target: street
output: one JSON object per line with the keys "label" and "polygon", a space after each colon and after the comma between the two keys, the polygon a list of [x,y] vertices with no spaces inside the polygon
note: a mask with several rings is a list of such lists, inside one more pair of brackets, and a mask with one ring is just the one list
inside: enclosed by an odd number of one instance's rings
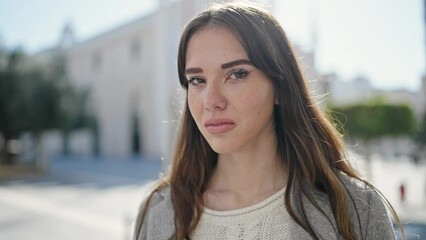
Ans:
{"label": "street", "polygon": [[131,239],[134,221],[139,206],[151,182],[156,178],[161,169],[161,162],[152,160],[137,160],[84,161],[69,159],[59,159],[52,162],[49,176],[0,183],[0,239],[5,240],[30,239],[63,239],[98,240],[104,239],[118,240]]}
{"label": "street", "polygon": [[[48,175],[36,177],[29,177],[22,180],[16,180],[0,182],[0,239],[5,240],[30,239],[36,240],[55,239],[66,240],[70,239],[89,240],[127,240],[131,239],[134,221],[140,203],[153,181],[158,177],[162,167],[162,162],[154,159],[103,160],[59,159],[54,159],[51,163],[51,167]],[[426,223],[426,164],[414,165],[408,161],[382,161],[376,157],[372,162],[373,182],[389,199],[404,222]],[[400,203],[399,186],[403,182],[406,187],[406,199],[405,203]]]}

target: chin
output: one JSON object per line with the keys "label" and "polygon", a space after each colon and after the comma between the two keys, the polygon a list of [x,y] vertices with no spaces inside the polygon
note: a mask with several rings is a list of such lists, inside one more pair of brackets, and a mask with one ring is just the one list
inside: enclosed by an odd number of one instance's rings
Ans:
{"label": "chin", "polygon": [[209,143],[210,146],[213,150],[215,152],[218,154],[225,154],[235,152],[236,150],[235,146],[231,145],[233,144],[226,143],[226,141],[222,141],[219,143]]}

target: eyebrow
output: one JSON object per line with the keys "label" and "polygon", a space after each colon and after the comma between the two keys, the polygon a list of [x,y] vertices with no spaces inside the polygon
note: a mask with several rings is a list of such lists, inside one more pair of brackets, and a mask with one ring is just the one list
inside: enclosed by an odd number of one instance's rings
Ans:
{"label": "eyebrow", "polygon": [[188,68],[185,70],[185,74],[192,74],[201,73],[204,71],[200,68]]}
{"label": "eyebrow", "polygon": [[[225,69],[233,67],[239,65],[247,64],[249,65],[253,65],[249,60],[245,59],[238,59],[240,60],[236,60],[226,63],[225,63],[221,65],[221,69]],[[188,68],[185,70],[185,74],[192,74],[201,73],[204,71],[200,68]]]}
{"label": "eyebrow", "polygon": [[225,69],[233,67],[239,65],[245,65],[243,64],[253,65],[249,60],[245,59],[241,59],[233,61],[226,63],[222,64],[221,67],[223,69]]}

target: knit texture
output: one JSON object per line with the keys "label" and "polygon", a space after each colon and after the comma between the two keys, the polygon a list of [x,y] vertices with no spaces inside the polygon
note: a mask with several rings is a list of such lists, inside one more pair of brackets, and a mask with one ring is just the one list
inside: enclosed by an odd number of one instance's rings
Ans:
{"label": "knit texture", "polygon": [[284,205],[284,189],[283,189],[259,203],[245,208],[227,211],[217,211],[205,208],[201,217],[200,221],[191,237],[192,240],[238,240],[242,239],[246,240],[279,239],[288,239],[289,235],[289,222],[291,222],[291,217],[287,212]]}
{"label": "knit texture", "polygon": [[[263,201],[250,207],[231,211],[215,211],[204,209],[199,223],[191,235],[192,240],[207,239],[275,239],[279,240],[296,239],[312,239],[312,237],[290,217],[285,208],[283,200],[284,189]],[[342,174],[341,177],[348,191],[351,222],[356,235],[356,239],[364,240],[389,239],[396,239],[393,228],[385,207],[377,193],[363,183]],[[170,187],[168,186],[156,192],[153,196],[149,204],[147,213],[143,222],[141,217],[142,211],[140,211],[136,222],[134,240],[164,240],[173,239],[175,230],[174,225],[174,211],[171,199]],[[322,240],[337,240],[344,239],[338,234],[336,225],[327,195],[320,192],[313,192],[315,200],[321,208],[322,212],[316,208],[308,201],[304,200],[307,216],[317,237]],[[141,210],[145,207],[142,203]]]}

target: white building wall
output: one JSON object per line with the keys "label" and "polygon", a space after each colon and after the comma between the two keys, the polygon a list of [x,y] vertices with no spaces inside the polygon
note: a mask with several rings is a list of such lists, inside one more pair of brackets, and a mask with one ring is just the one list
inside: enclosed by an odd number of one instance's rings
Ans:
{"label": "white building wall", "polygon": [[92,153],[92,146],[93,148],[92,141],[92,133],[86,129],[80,129],[82,130],[75,131],[71,133],[69,141],[70,153],[71,151],[74,155],[81,156],[90,156]]}
{"label": "white building wall", "polygon": [[[115,30],[75,46],[70,52],[68,60],[70,76],[79,86],[89,86],[92,90],[92,101],[99,125],[101,154],[110,157],[125,157],[131,155],[131,143],[133,114],[138,114],[140,120],[141,138],[145,139],[142,151],[150,155],[158,155],[160,151],[158,146],[160,141],[156,138],[154,133],[147,129],[155,129],[155,116],[145,113],[153,110],[152,105],[153,87],[156,80],[151,71],[157,64],[152,58],[155,54],[151,46],[155,43],[153,34],[152,15]],[[133,49],[135,44],[139,46],[139,56]]]}
{"label": "white building wall", "polygon": [[[184,26],[194,15],[207,5],[209,1],[180,0],[176,1],[161,1],[159,9],[153,14],[74,46],[70,51],[68,58],[68,67],[71,78],[77,85],[91,88],[93,107],[99,123],[100,143],[100,150],[102,155],[110,157],[123,157],[131,155],[132,119],[134,113],[138,114],[142,149],[143,154],[169,159],[173,147],[174,135],[178,125],[178,112],[182,102],[178,94],[179,84],[177,72],[177,53],[179,37]],[[139,59],[132,58],[132,45],[139,41],[141,53]]]}

